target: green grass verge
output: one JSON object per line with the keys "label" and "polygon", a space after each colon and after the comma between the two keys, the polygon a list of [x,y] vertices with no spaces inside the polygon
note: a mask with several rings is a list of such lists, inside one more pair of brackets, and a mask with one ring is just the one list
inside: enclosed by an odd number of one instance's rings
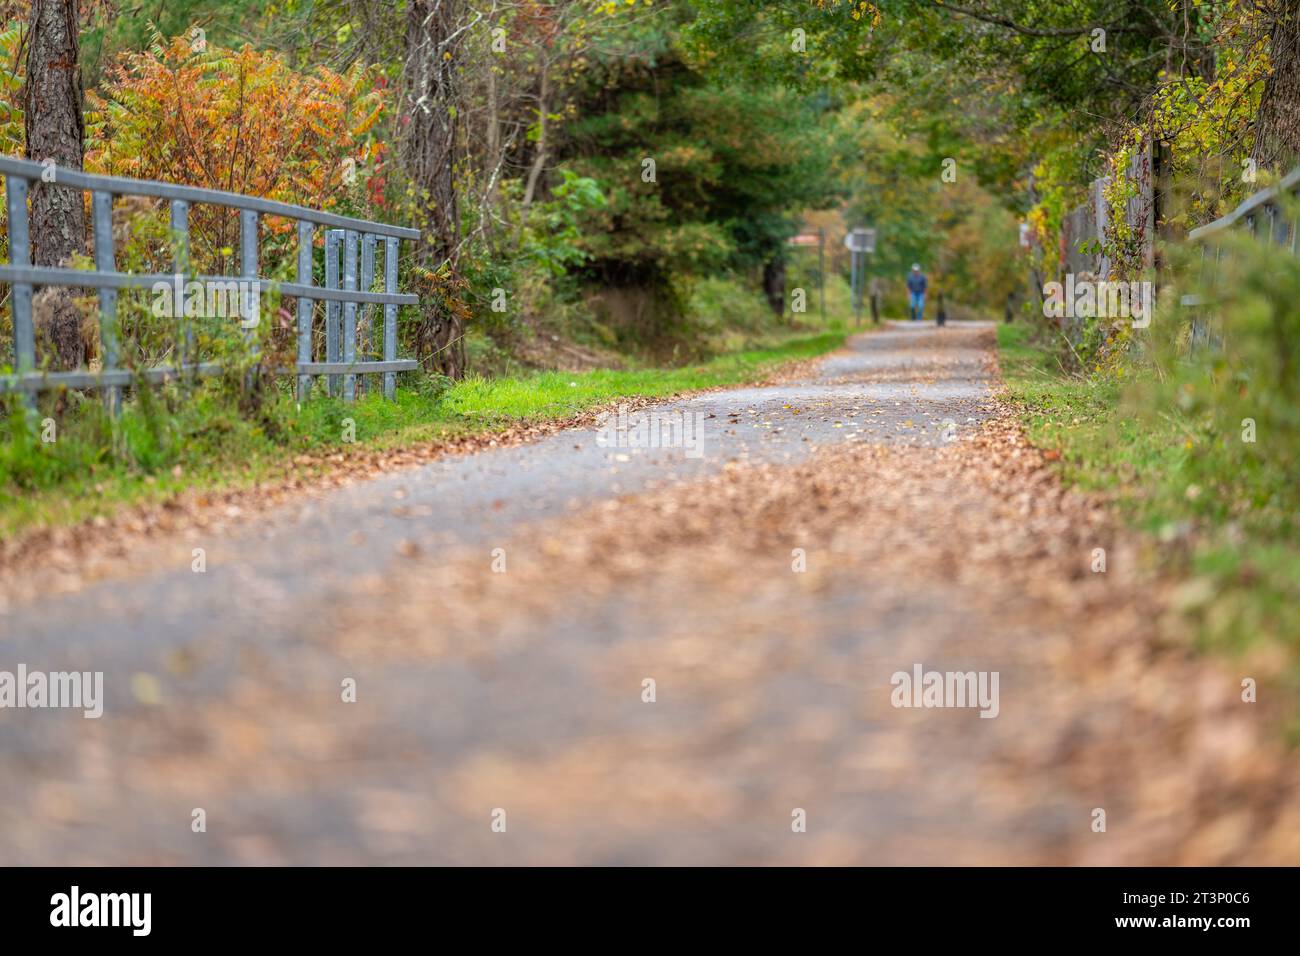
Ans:
{"label": "green grass verge", "polygon": [[[129,404],[117,422],[108,421],[95,400],[79,400],[56,416],[48,409],[29,417],[15,411],[0,423],[0,535],[10,536],[33,528],[66,526],[113,513],[125,506],[162,500],[188,489],[219,491],[275,479],[292,471],[294,456],[355,448],[392,449],[461,435],[501,430],[517,424],[567,418],[593,407],[631,396],[665,397],[679,392],[755,382],[789,362],[823,355],[844,343],[844,332],[790,335],[766,347],[723,355],[699,364],[676,368],[536,373],[492,380],[474,376],[455,383],[425,377],[400,390],[394,402],[371,395],[351,404],[320,396],[298,406],[285,380],[254,415],[238,409],[228,384],[210,383],[188,398],[173,391]],[[42,420],[54,420],[54,442],[42,441]]]}
{"label": "green grass verge", "polygon": [[1173,597],[1200,647],[1242,655],[1250,666],[1278,679],[1291,700],[1290,736],[1300,740],[1295,700],[1300,696],[1300,547],[1265,478],[1240,465],[1239,436],[1161,397],[1185,391],[1180,381],[1124,380],[1148,371],[1134,364],[1116,365],[1108,372],[1085,376],[1064,374],[1049,346],[1034,341],[1025,324],[999,325],[998,345],[1009,396],[1035,446],[1060,452],[1060,468],[1067,483],[1106,494],[1130,523],[1145,532],[1163,568],[1183,581]]}
{"label": "green grass verge", "polygon": [[1089,490],[1108,492],[1137,520],[1153,531],[1178,515],[1165,513],[1145,492],[1153,486],[1155,476],[1177,471],[1188,455],[1177,420],[1169,417],[1153,429],[1150,422],[1123,414],[1124,386],[1121,376],[1080,376],[1065,373],[1050,348],[1031,339],[1032,330],[1023,324],[1000,324],[997,330],[1000,359],[1009,397],[1018,408],[1029,437],[1037,447],[1060,452],[1065,480]]}

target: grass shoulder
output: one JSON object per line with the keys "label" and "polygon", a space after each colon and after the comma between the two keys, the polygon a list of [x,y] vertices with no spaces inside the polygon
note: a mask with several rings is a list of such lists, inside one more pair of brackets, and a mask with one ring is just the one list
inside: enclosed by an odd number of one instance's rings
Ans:
{"label": "grass shoulder", "polygon": [[297,458],[425,445],[539,422],[563,420],[626,397],[668,397],[682,392],[757,382],[791,363],[829,353],[844,343],[844,332],[802,331],[771,338],[758,346],[677,368],[597,369],[579,372],[541,371],[500,378],[469,377],[456,383],[424,377],[399,388],[395,402],[370,394],[351,404],[321,395],[298,404],[287,381],[278,382],[253,416],[215,382],[185,396],[175,389],[128,403],[117,422],[107,419],[95,398],[67,397],[68,406],[29,414],[15,409],[0,426],[0,536],[11,538],[36,528],[73,526],[139,504],[158,503],[190,490],[221,492],[281,479],[295,472]]}

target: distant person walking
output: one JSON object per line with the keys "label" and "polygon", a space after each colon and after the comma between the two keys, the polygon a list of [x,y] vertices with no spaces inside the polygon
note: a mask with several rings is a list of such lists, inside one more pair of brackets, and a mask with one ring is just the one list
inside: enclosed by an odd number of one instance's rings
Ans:
{"label": "distant person walking", "polygon": [[912,321],[920,321],[923,317],[925,298],[928,284],[927,279],[919,264],[914,263],[906,283],[909,294],[909,308]]}

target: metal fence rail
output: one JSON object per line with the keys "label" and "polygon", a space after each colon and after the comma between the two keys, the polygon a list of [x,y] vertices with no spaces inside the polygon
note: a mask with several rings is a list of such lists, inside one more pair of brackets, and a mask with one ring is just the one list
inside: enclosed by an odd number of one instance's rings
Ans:
{"label": "metal fence rail", "polygon": [[1234,210],[1221,218],[1190,231],[1187,238],[1192,241],[1203,241],[1241,223],[1254,235],[1258,235],[1258,225],[1266,220],[1270,227],[1268,238],[1275,242],[1285,242],[1289,236],[1293,252],[1295,248],[1295,235],[1294,224],[1287,223],[1279,213],[1278,200],[1285,195],[1300,191],[1300,168],[1294,170],[1273,186],[1252,195],[1245,200]]}
{"label": "metal fence rail", "polygon": [[[1226,257],[1230,255],[1215,240],[1232,230],[1244,229],[1252,236],[1274,245],[1288,245],[1292,254],[1297,252],[1297,224],[1289,220],[1280,203],[1281,198],[1300,192],[1300,168],[1294,170],[1273,186],[1251,195],[1225,216],[1190,231],[1187,239],[1201,245],[1200,283],[1203,289],[1209,290],[1215,285]],[[1212,332],[1207,314],[1202,310],[1213,302],[1198,292],[1181,295],[1180,305],[1192,309],[1190,346],[1193,350],[1202,345],[1217,345],[1217,338]]]}
{"label": "metal fence rail", "polygon": [[[259,293],[264,283],[259,270],[259,223],[264,214],[297,221],[297,282],[273,284],[281,294],[297,298],[297,362],[288,372],[297,375],[300,399],[310,391],[313,375],[328,375],[330,392],[351,401],[356,397],[356,375],[382,374],[385,397],[394,397],[397,372],[418,369],[418,361],[397,359],[397,308],[418,303],[418,295],[398,292],[399,241],[419,238],[419,230],[343,216],[262,198],[202,188],[92,174],[11,157],[0,157],[0,173],[6,177],[10,264],[0,266],[0,282],[11,284],[15,365],[14,373],[0,376],[0,392],[32,393],[60,387],[101,389],[113,410],[119,405],[121,388],[140,378],[153,384],[187,376],[204,377],[221,373],[219,364],[199,362],[189,322],[179,319],[184,347],[175,364],[136,371],[120,368],[116,323],[117,290],[193,281],[204,283],[256,282]],[[95,288],[99,292],[102,369],[41,372],[37,362],[32,305],[34,288],[44,286]],[[91,193],[94,271],[32,266],[30,256],[28,196],[32,182]],[[112,231],[112,201],[121,195],[167,199],[175,251],[174,273],[132,274],[115,270]],[[240,223],[239,276],[195,276],[182,274],[188,262],[190,208],[198,202],[238,210]],[[382,342],[372,332],[372,345],[381,350],[382,361],[357,361],[358,306],[369,312],[372,306],[383,306]],[[325,361],[312,361],[314,302],[325,302]],[[315,228],[325,227],[325,286],[313,284]],[[370,291],[376,276],[376,249],[383,240],[383,292]]]}

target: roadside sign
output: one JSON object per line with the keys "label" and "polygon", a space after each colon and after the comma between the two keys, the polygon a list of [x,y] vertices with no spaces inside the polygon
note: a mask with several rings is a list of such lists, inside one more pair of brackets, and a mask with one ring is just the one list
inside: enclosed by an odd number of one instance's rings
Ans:
{"label": "roadside sign", "polygon": [[853,252],[874,253],[876,244],[876,230],[868,228],[855,228],[846,235],[844,241],[845,247]]}
{"label": "roadside sign", "polygon": [[788,244],[792,246],[819,246],[821,242],[821,236],[817,234],[799,234],[788,239]]}

